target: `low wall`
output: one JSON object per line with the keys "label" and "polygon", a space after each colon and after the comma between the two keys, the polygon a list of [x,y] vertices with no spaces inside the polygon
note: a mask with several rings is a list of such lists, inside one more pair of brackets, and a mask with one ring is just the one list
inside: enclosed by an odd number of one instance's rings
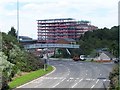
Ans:
{"label": "low wall", "polygon": [[112,62],[112,60],[95,60],[93,61],[100,62]]}
{"label": "low wall", "polygon": [[61,60],[68,61],[72,61],[74,59],[68,58],[70,59],[62,58],[48,58],[51,60]]}

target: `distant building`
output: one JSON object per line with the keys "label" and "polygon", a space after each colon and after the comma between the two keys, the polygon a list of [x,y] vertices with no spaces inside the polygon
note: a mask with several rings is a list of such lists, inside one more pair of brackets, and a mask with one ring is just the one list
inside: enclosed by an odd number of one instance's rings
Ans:
{"label": "distant building", "polygon": [[111,54],[109,52],[103,51],[101,52],[100,53],[99,51],[98,56],[97,56],[93,59],[96,61],[101,61],[105,62],[106,61],[110,61],[115,60],[115,57]]}
{"label": "distant building", "polygon": [[19,40],[21,41],[26,40],[31,40],[33,39],[27,36],[19,36]]}
{"label": "distant building", "polygon": [[83,34],[87,31],[96,30],[97,28],[96,26],[90,25],[92,24],[88,21],[76,21],[75,19],[71,18],[63,18],[59,19],[49,19],[41,20],[37,20],[38,34],[38,42],[52,43],[56,43],[59,39],[69,38],[70,39],[78,40],[82,34]]}
{"label": "distant building", "polygon": [[73,39],[66,38],[62,39],[57,40],[57,42],[55,43],[62,44],[76,44],[76,41]]}
{"label": "distant building", "polygon": [[19,40],[22,45],[29,44],[33,44],[37,42],[37,40],[33,40],[33,39],[27,36],[19,36]]}

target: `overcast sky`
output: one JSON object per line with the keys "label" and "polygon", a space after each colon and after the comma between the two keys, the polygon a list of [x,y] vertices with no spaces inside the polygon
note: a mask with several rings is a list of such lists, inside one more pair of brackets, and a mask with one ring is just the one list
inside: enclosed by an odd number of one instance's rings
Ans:
{"label": "overcast sky", "polygon": [[[99,27],[100,28],[106,27],[110,28],[113,26],[119,25],[118,24],[118,1],[120,0],[19,0],[19,18],[20,28],[19,35],[29,36],[35,39],[37,39],[37,21],[35,21],[39,19],[43,19],[66,18],[73,18],[77,20],[86,20],[91,21],[91,24]],[[17,29],[17,9],[17,0],[0,0],[0,30],[4,32],[8,32],[12,26],[16,29]]]}

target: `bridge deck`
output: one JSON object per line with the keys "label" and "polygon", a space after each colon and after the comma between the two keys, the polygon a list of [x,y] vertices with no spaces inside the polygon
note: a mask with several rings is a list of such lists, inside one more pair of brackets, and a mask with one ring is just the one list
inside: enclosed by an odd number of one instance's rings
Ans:
{"label": "bridge deck", "polygon": [[25,49],[29,49],[42,48],[79,48],[79,45],[69,44],[31,44],[27,45],[24,45]]}

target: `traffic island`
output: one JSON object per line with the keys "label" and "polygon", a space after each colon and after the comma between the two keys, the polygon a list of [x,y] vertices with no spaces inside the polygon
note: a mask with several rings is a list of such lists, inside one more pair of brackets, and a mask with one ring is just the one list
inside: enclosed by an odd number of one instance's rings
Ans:
{"label": "traffic island", "polygon": [[13,89],[19,86],[29,82],[40,77],[49,73],[52,71],[53,71],[54,68],[52,66],[48,66],[47,70],[42,69],[28,73],[26,74],[15,78],[13,81],[9,82],[9,84],[8,84],[10,89]]}

